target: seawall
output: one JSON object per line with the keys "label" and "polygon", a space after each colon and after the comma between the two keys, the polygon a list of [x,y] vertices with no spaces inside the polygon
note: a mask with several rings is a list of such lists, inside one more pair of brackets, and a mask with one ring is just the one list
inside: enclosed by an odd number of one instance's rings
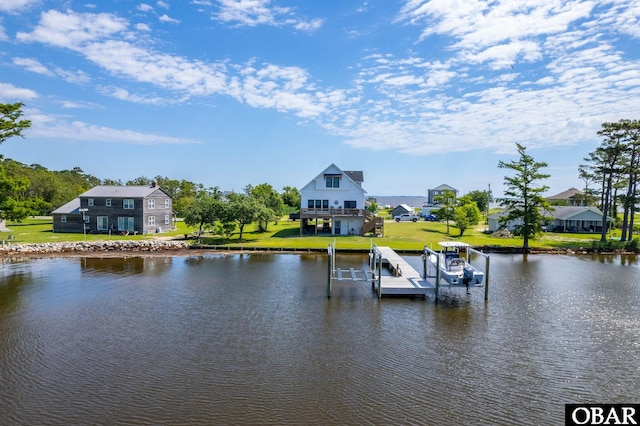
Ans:
{"label": "seawall", "polygon": [[64,242],[33,244],[3,244],[0,248],[0,255],[33,254],[81,254],[91,252],[160,252],[186,250],[190,246],[187,242],[181,241],[147,240],[109,240],[111,241],[71,242]]}

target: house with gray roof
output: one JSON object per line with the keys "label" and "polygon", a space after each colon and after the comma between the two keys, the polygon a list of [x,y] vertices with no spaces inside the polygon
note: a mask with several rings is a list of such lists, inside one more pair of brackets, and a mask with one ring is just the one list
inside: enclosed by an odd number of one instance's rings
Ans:
{"label": "house with gray roof", "polygon": [[565,205],[570,206],[579,206],[584,205],[584,196],[583,192],[573,187],[560,193],[547,197],[547,200],[555,204]]}
{"label": "house with gray roof", "polygon": [[[602,211],[595,207],[575,206],[554,206],[553,210],[545,213],[549,220],[546,224],[548,230],[559,232],[601,232],[603,224],[603,215]],[[490,232],[494,232],[499,229],[504,227],[512,231],[518,226],[523,225],[520,219],[509,221],[505,223],[501,219],[507,215],[507,211],[502,211],[489,215],[488,220],[488,227]],[[608,226],[613,221],[613,218],[607,217]]]}
{"label": "house with gray roof", "polygon": [[375,216],[365,209],[365,190],[362,186],[364,179],[362,171],[344,171],[334,164],[330,165],[317,175],[307,184],[300,189],[301,199],[300,217],[301,221],[300,234],[361,235],[371,233],[382,236],[384,228],[384,221],[382,217]]}
{"label": "house with gray roof", "polygon": [[85,192],[75,199],[53,211],[53,232],[87,233],[97,233],[142,234],[163,232],[173,229],[175,225],[174,214],[172,208],[172,197],[154,183],[149,186],[97,186]]}
{"label": "house with gray roof", "polygon": [[446,184],[443,184],[428,190],[428,197],[427,204],[431,206],[438,205],[435,199],[438,196],[443,194],[446,190],[453,192],[455,197],[458,198],[458,190]]}

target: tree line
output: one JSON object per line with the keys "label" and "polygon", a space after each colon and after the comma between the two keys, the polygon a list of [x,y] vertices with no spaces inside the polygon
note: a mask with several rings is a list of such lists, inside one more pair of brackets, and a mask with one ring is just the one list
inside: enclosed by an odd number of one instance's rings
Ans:
{"label": "tree line", "polygon": [[[296,211],[300,205],[300,194],[296,187],[285,186],[280,194],[267,182],[256,186],[247,185],[243,193],[223,193],[218,187],[206,188],[201,184],[159,176],[148,178],[143,176],[126,182],[110,179],[100,179],[84,172],[78,167],[71,170],[51,171],[38,164],[26,165],[0,156],[0,219],[19,221],[29,216],[47,214],[96,185],[149,185],[154,181],[173,198],[176,213],[201,230],[214,227],[222,236],[230,236],[237,225],[241,239],[245,224],[257,222],[259,230],[266,231],[270,222],[277,221],[284,213]],[[587,155],[578,169],[579,177],[584,181],[583,204],[588,206],[596,204],[603,212],[601,241],[606,241],[608,217],[617,218],[618,209],[622,206],[621,241],[631,241],[638,201],[637,193],[640,176],[640,120],[623,119],[616,122],[605,122],[597,135],[602,138],[601,145]],[[535,161],[526,151],[526,146],[516,143],[519,159],[509,162],[500,161],[497,167],[513,171],[514,175],[505,177],[505,198],[498,199],[507,212],[501,219],[502,223],[520,219],[517,231],[524,239],[523,248],[528,251],[528,240],[540,232],[546,213],[552,208],[542,194],[549,187],[537,184],[550,176],[540,171],[548,164]],[[436,214],[447,222],[447,234],[451,219],[463,235],[467,228],[478,223],[482,212],[486,211],[492,195],[487,191],[474,191],[457,199],[453,192],[444,192],[437,200],[442,208]],[[22,118],[22,103],[0,104],[0,143],[12,137],[24,137],[22,132],[31,126],[31,122]],[[373,202],[368,209],[376,209]]]}
{"label": "tree line", "polygon": [[[584,158],[584,163],[579,166],[579,176],[585,183],[584,195],[586,204],[592,204],[595,200],[603,213],[603,223],[607,223],[607,217],[617,218],[620,207],[622,206],[621,241],[631,241],[634,225],[634,213],[638,211],[638,181],[640,177],[640,120],[623,119],[616,122],[605,122],[597,135],[603,139],[598,147]],[[606,229],[602,229],[601,242],[606,241]],[[589,184],[596,184],[596,188],[590,188]]]}
{"label": "tree line", "polygon": [[[280,194],[266,183],[254,187],[248,185],[243,194],[224,194],[218,187],[208,188],[203,185],[186,180],[159,176],[151,178],[143,176],[127,181],[108,178],[102,179],[84,172],[79,166],[70,170],[54,171],[38,164],[28,165],[0,156],[0,220],[6,219],[18,222],[30,216],[47,215],[96,185],[150,185],[154,182],[172,197],[174,209],[179,217],[193,216],[196,211],[222,200],[227,201],[242,210],[254,210],[255,218],[250,217],[248,213],[231,221],[232,213],[224,211],[233,209],[223,209],[217,208],[202,217],[216,217],[224,223],[223,230],[228,230],[231,222],[235,221],[242,230],[247,223],[258,221],[260,230],[266,230],[269,222],[300,206],[300,193],[295,187],[285,186]],[[0,104],[0,144],[12,137],[23,137],[23,131],[31,126],[31,121],[22,119],[22,102],[13,104]],[[213,226],[213,222],[200,222],[200,226]]]}

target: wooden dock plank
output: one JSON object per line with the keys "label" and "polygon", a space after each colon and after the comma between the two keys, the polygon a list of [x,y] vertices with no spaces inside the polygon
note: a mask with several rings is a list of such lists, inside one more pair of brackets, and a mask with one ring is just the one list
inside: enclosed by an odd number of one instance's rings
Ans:
{"label": "wooden dock plank", "polygon": [[400,269],[401,273],[399,276],[381,276],[381,295],[421,295],[433,293],[435,289],[435,285],[422,278],[421,274],[392,249],[388,247],[377,247],[382,257],[383,261],[393,265],[393,269]]}

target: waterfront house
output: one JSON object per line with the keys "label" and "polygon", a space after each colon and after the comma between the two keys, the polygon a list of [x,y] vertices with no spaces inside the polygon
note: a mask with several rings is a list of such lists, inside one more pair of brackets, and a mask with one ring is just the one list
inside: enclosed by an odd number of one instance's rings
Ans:
{"label": "waterfront house", "polygon": [[171,196],[154,183],[149,186],[97,186],[85,192],[75,199],[53,211],[53,232],[88,233],[97,233],[142,234],[163,232],[173,229],[175,225]]}
{"label": "waterfront house", "polygon": [[[546,212],[549,219],[545,224],[547,230],[559,232],[601,232],[603,224],[602,220],[603,214],[597,207],[575,206],[555,206],[552,211]],[[521,219],[513,220],[503,224],[500,219],[506,215],[507,211],[502,211],[489,215],[488,220],[488,228],[490,232],[494,232],[499,229],[504,228],[512,231],[518,226],[522,225]],[[611,223],[613,219],[607,217],[607,222]]]}
{"label": "waterfront house", "polygon": [[382,218],[373,215],[365,209],[365,196],[366,192],[362,186],[363,180],[363,171],[344,171],[332,163],[300,190],[301,197],[300,220],[300,234],[363,235],[370,232],[376,235],[382,235],[384,223]]}

